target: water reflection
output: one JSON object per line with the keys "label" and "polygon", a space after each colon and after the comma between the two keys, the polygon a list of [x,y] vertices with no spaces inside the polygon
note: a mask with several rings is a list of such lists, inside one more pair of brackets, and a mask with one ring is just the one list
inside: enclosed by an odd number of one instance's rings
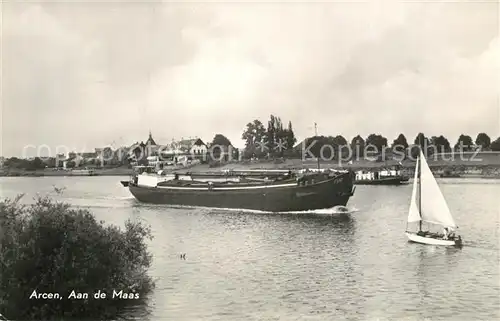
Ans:
{"label": "water reflection", "polygon": [[453,311],[445,310],[439,311],[439,308],[446,300],[449,305],[455,298],[457,288],[453,278],[449,278],[450,275],[457,275],[458,261],[460,250],[459,248],[434,246],[413,244],[416,248],[418,260],[416,266],[416,281],[419,294],[419,302],[420,306],[429,308],[421,310],[421,316],[425,318],[436,317],[453,317]]}

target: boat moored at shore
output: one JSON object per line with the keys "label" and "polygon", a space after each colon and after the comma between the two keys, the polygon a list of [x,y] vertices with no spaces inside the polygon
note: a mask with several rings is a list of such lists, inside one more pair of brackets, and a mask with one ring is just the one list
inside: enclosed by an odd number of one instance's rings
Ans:
{"label": "boat moored at shore", "polygon": [[68,172],[71,174],[69,175],[74,176],[95,176],[98,174],[94,171],[96,170],[88,169],[74,169]]}
{"label": "boat moored at shore", "polygon": [[365,171],[361,170],[356,172],[355,185],[398,185],[407,184],[410,178],[402,174],[400,170],[392,170],[370,171]]}
{"label": "boat moored at shore", "polygon": [[439,177],[444,178],[461,178],[461,175],[459,173],[450,171],[451,170],[445,170],[444,172],[439,175]]}

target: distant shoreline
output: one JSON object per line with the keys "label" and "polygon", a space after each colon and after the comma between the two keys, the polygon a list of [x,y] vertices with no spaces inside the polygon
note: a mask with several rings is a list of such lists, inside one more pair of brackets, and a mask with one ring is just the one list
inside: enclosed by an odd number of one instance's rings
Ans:
{"label": "distant shoreline", "polygon": [[[245,161],[228,163],[217,167],[210,167],[206,164],[199,164],[188,167],[174,167],[166,169],[167,173],[173,171],[199,173],[199,172],[216,171],[235,169],[245,170],[252,169],[283,169],[316,168],[318,163],[314,160],[289,159],[281,161],[257,161],[253,162]],[[454,162],[446,162],[432,163],[428,163],[435,173],[441,173],[446,170],[452,172],[459,173],[462,178],[500,178],[500,164],[485,164],[480,162],[476,164],[472,164],[465,162],[456,163]],[[0,169],[0,177],[43,177],[50,176],[73,177],[84,177],[88,175],[75,175],[67,170],[60,170],[48,169],[31,171],[15,169],[5,169]],[[363,170],[369,171],[386,168],[399,164],[395,161],[385,162],[374,162],[366,160],[361,160],[352,164],[344,163],[340,166],[337,161],[325,162],[320,162],[320,167],[325,168],[337,168],[350,169],[354,171]],[[115,168],[93,169],[95,176],[130,176],[133,172],[132,168],[124,167]],[[416,163],[411,161],[406,161],[402,163],[402,169],[412,171]]]}
{"label": "distant shoreline", "polygon": [[[67,170],[56,170],[52,169],[38,170],[29,171],[31,170],[21,170],[17,169],[7,170],[4,169],[0,171],[0,177],[47,177],[51,176],[64,177],[88,177],[92,175],[88,175],[74,174]],[[95,174],[91,176],[128,176],[132,174],[132,169],[126,168],[112,168],[110,169],[93,169]]]}

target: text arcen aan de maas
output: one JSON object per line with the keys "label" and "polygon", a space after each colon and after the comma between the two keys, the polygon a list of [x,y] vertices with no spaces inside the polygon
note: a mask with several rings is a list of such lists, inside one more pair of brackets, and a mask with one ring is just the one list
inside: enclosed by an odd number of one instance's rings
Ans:
{"label": "text arcen aan de maas", "polygon": [[61,300],[65,299],[74,300],[80,300],[97,299],[95,300],[104,299],[139,299],[139,293],[131,292],[127,292],[123,290],[113,290],[111,295],[101,290],[91,293],[84,292],[80,292],[73,290],[69,294],[63,295],[59,293],[45,292],[39,292],[34,289],[29,298],[29,299],[42,300]]}

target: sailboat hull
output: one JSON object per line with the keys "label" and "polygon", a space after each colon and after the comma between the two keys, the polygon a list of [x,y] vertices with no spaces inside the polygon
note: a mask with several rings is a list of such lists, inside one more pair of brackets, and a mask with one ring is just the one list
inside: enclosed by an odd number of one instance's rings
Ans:
{"label": "sailboat hull", "polygon": [[455,241],[454,240],[450,240],[438,239],[430,237],[423,237],[416,234],[417,233],[405,232],[406,235],[410,241],[418,243],[430,245],[449,246],[453,246],[457,245]]}

